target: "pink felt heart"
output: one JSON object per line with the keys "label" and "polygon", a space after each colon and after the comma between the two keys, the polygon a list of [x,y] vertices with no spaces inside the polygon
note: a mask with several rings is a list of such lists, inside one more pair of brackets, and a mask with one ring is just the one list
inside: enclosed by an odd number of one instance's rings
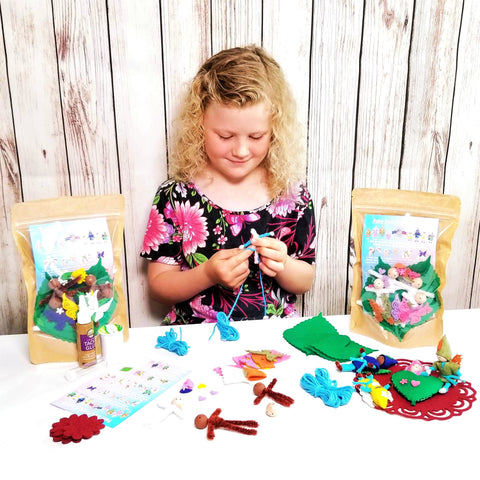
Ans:
{"label": "pink felt heart", "polygon": [[412,386],[414,387],[418,387],[420,385],[420,381],[416,380],[412,380],[411,383]]}

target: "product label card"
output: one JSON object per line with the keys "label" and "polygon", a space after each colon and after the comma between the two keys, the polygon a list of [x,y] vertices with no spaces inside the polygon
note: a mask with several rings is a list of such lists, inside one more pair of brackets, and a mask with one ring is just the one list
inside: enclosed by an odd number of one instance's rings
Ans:
{"label": "product label card", "polygon": [[398,263],[409,265],[423,261],[430,257],[430,261],[433,267],[435,266],[436,245],[438,237],[439,219],[435,218],[416,217],[408,215],[399,216],[387,215],[365,214],[362,241],[362,283],[364,284],[369,275],[368,270],[376,267],[379,257],[384,262],[393,266]]}
{"label": "product label card", "polygon": [[94,265],[101,259],[103,267],[113,276],[113,254],[112,245],[106,217],[92,218],[55,222],[30,226],[29,229],[35,265],[37,292],[45,278],[45,272],[52,277],[58,277],[67,272],[71,272],[82,268],[86,269]]}

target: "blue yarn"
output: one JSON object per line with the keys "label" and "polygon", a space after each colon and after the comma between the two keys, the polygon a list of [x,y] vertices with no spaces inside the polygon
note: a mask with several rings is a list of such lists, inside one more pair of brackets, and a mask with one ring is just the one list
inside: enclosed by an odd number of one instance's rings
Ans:
{"label": "blue yarn", "polygon": [[208,340],[210,340],[214,334],[216,327],[220,331],[221,339],[225,341],[235,341],[239,339],[239,334],[238,330],[234,327],[230,325],[229,317],[226,316],[224,312],[217,312],[217,321],[214,326],[212,333]]}
{"label": "blue yarn", "polygon": [[[228,316],[223,312],[217,312],[217,320],[209,340],[213,337],[216,327],[220,331],[221,339],[226,341],[239,340],[239,335],[238,330],[234,327],[230,325],[230,318],[235,308],[243,289],[243,284],[238,292],[233,305],[228,315]],[[265,293],[263,283],[261,270],[259,270],[259,276],[264,306],[264,318],[267,314],[267,309]],[[273,236],[272,231],[258,236],[261,238],[267,236]],[[243,244],[243,248],[248,248],[251,244],[251,240]]]}
{"label": "blue yarn", "polygon": [[263,283],[261,270],[259,270],[259,277],[261,288],[263,300],[264,306],[264,317],[266,317],[267,313],[267,309],[265,293]]}
{"label": "blue yarn", "polygon": [[157,339],[157,344],[154,348],[163,348],[167,350],[175,353],[180,356],[187,355],[189,347],[186,342],[181,340],[182,334],[180,328],[180,340],[177,341],[177,335],[175,331],[171,328],[164,336],[159,336]]}
{"label": "blue yarn", "polygon": [[336,408],[348,404],[355,389],[351,386],[337,387],[337,382],[331,380],[327,370],[323,368],[317,368],[315,371],[315,376],[308,374],[303,375],[300,382],[302,388],[316,398],[321,398],[325,404],[325,405]]}

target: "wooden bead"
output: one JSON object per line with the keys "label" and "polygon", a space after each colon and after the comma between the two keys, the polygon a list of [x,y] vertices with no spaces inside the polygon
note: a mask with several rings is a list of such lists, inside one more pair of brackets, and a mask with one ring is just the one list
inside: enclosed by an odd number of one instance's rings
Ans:
{"label": "wooden bead", "polygon": [[194,422],[196,428],[198,429],[202,429],[206,428],[208,424],[208,420],[207,416],[203,414],[200,414],[196,416]]}
{"label": "wooden bead", "polygon": [[265,385],[263,383],[259,382],[254,385],[253,390],[254,394],[258,397],[258,396],[262,395],[265,389]]}
{"label": "wooden bead", "polygon": [[87,286],[91,287],[95,285],[96,283],[96,278],[94,275],[90,274],[86,276],[84,281]]}

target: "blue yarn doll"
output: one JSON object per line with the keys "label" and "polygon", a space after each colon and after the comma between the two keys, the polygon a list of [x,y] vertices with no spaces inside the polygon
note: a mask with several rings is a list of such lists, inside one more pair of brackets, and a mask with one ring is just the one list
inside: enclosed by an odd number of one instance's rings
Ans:
{"label": "blue yarn doll", "polygon": [[339,371],[352,371],[358,373],[363,373],[367,372],[372,373],[377,373],[383,369],[388,369],[392,366],[398,363],[396,360],[386,355],[382,354],[377,357],[367,356],[364,349],[360,348],[360,357],[350,357],[351,363],[341,363],[337,361],[334,363]]}

